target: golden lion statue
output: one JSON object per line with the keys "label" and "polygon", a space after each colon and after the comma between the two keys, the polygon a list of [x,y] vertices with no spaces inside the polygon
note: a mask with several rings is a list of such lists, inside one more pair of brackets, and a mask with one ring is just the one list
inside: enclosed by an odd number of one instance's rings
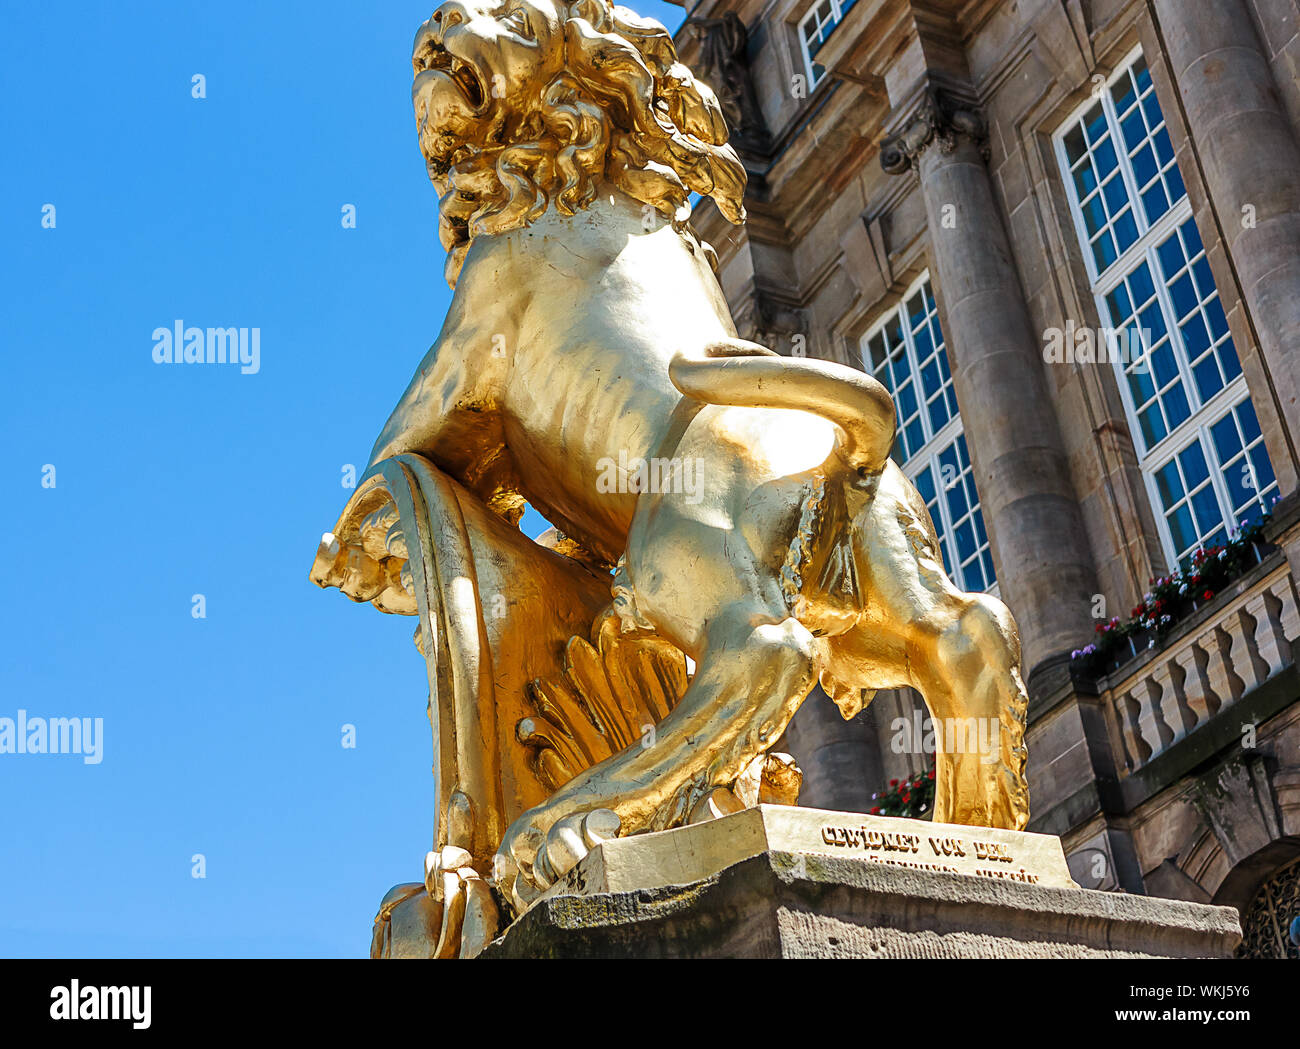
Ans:
{"label": "golden lion statue", "polygon": [[[688,227],[691,193],[710,196],[727,219],[742,223],[744,176],[713,93],[680,64],[665,28],[600,0],[449,0],[416,33],[413,96],[421,149],[440,197],[440,232],[455,293],[442,330],[375,443],[367,476],[318,554],[312,578],[391,611],[421,616],[417,639],[429,663],[435,744],[451,755],[440,764],[438,806],[446,808],[429,867],[438,953],[452,954],[477,900],[479,939],[491,933],[485,878],[518,910],[567,871],[602,837],[679,825],[720,789],[738,795],[819,679],[847,719],[880,689],[914,686],[936,719],[988,719],[999,728],[996,754],[939,753],[935,819],[1021,830],[1028,820],[1020,646],[1013,618],[996,598],[959,592],[947,577],[926,504],[890,458],[895,414],[889,392],[865,373],[821,361],[785,358],[738,339],[706,247]],[[528,501],[559,529],[533,545],[513,528]]]}

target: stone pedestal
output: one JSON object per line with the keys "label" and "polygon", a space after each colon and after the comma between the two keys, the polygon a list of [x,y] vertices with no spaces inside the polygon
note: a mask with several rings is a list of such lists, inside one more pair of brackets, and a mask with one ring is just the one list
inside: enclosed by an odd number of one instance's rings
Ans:
{"label": "stone pedestal", "polygon": [[1079,889],[1070,881],[1058,839],[1048,836],[807,809],[762,806],[704,824],[613,841],[599,846],[482,953],[483,958],[599,957],[706,958],[932,958],[1229,957],[1241,938],[1235,909]]}

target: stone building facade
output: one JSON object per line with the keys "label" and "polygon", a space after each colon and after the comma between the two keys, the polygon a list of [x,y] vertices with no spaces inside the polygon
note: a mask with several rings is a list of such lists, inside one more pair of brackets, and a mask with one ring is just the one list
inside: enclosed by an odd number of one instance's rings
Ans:
{"label": "stone building facade", "polygon": [[[1061,835],[1076,879],[1085,886],[1237,905],[1244,913],[1249,954],[1295,953],[1284,927],[1300,910],[1300,683],[1291,644],[1300,637],[1296,581],[1300,571],[1300,21],[1298,0],[703,0],[688,2],[678,50],[717,90],[750,175],[745,228],[731,228],[706,200],[693,221],[718,252],[721,280],[742,335],[781,350],[868,368],[893,390],[901,418],[895,457],[927,498],[957,584],[998,593],[1018,617],[1030,700],[1028,744],[1033,830]],[[846,725],[823,695],[806,702],[786,740],[806,769],[805,804],[868,810],[873,790],[931,766],[925,746],[898,744],[918,697],[889,692]],[[1158,579],[1271,510],[1256,565],[1126,659],[1087,673],[1073,657],[1111,617],[1126,618]]]}

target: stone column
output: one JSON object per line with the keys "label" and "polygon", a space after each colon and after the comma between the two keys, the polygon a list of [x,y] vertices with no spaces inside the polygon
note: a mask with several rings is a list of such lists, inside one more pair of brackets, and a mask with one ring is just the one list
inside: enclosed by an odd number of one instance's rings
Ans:
{"label": "stone column", "polygon": [[1246,5],[1242,0],[1217,0],[1190,8],[1183,0],[1153,0],[1171,69],[1185,109],[1189,132],[1198,151],[1207,190],[1215,206],[1278,400],[1292,448],[1300,441],[1300,151]]}
{"label": "stone column", "polygon": [[1044,369],[1041,341],[1033,329],[987,166],[985,124],[977,109],[946,89],[928,85],[914,108],[897,118],[898,133],[881,143],[881,165],[891,174],[917,171],[926,208],[938,296],[945,310],[945,332],[958,402],[996,563],[1001,594],[1017,618],[1024,651],[1023,664],[1027,676],[1054,663],[1092,636],[1091,602],[1098,583]]}
{"label": "stone column", "polygon": [[782,739],[774,749],[788,751],[804,771],[799,801],[801,806],[839,811],[866,812],[871,808],[871,794],[883,787],[883,771],[871,728],[865,713],[845,723],[833,700],[817,685],[791,720]]}

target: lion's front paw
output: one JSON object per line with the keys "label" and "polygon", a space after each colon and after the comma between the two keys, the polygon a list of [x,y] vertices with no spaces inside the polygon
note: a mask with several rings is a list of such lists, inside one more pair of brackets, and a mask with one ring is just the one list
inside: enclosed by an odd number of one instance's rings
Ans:
{"label": "lion's front paw", "polygon": [[617,837],[622,821],[612,809],[601,809],[557,815],[549,803],[522,814],[507,830],[494,858],[493,871],[498,888],[513,902],[517,913],[522,913],[547,888],[569,871],[599,843]]}

